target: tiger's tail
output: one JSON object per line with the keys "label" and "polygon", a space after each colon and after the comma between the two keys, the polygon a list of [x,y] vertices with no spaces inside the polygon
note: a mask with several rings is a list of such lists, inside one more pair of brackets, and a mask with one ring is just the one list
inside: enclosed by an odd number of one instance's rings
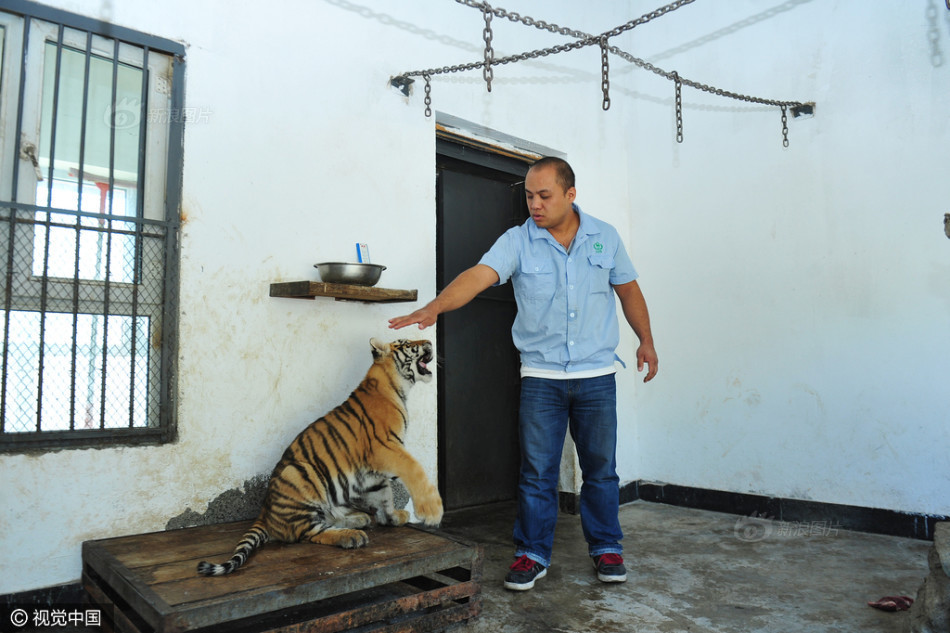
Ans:
{"label": "tiger's tail", "polygon": [[262,521],[258,519],[241,539],[229,560],[221,564],[215,564],[207,562],[200,562],[197,567],[198,573],[205,576],[219,576],[231,573],[243,565],[252,553],[268,542],[269,536]]}

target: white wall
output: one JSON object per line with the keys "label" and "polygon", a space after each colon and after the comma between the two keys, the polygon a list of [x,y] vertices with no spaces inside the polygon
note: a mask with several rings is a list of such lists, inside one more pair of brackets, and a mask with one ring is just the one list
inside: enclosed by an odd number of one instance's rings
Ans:
{"label": "white wall", "polygon": [[[621,477],[923,512],[947,513],[949,445],[937,389],[946,377],[949,248],[940,226],[949,187],[938,179],[946,164],[948,67],[931,67],[924,3],[848,1],[746,2],[697,3],[616,39],[618,46],[692,78],[760,95],[817,100],[817,117],[791,123],[791,148],[782,149],[777,111],[685,92],[685,144],[673,143],[671,84],[612,59],[611,110],[601,111],[599,51],[590,49],[497,68],[490,96],[476,72],[433,79],[434,109],[565,152],[578,172],[579,205],[624,231],[653,314],[662,374],[647,387],[634,375],[632,335],[625,335],[620,352],[632,367],[621,376]],[[186,102],[209,116],[186,127],[182,246],[179,442],[164,447],[66,451],[37,456],[0,456],[1,594],[77,580],[82,540],[158,530],[188,507],[200,512],[214,496],[268,470],[298,429],[345,398],[366,371],[370,336],[394,338],[385,320],[414,307],[268,298],[269,282],[310,278],[314,261],[349,258],[354,241],[369,242],[374,261],[388,265],[381,285],[417,289],[424,301],[433,295],[435,279],[434,119],[424,118],[420,82],[408,100],[387,84],[399,72],[480,59],[481,14],[446,1],[322,0],[261,3],[167,0],[159,12],[138,3],[111,3],[114,22],[187,43]],[[504,8],[589,32],[603,31],[655,7],[642,0],[589,7],[567,1],[510,0]],[[411,398],[410,447],[436,476],[436,387],[419,386]],[[496,57],[568,40],[495,19]],[[104,5],[93,0],[55,0],[55,5],[97,18]],[[777,7],[783,9],[744,28],[726,28]],[[950,32],[941,21],[942,44],[950,53]]]}
{"label": "white wall", "polygon": [[923,513],[950,514],[950,435],[946,399],[950,349],[950,244],[941,226],[950,194],[948,174],[950,59],[934,67],[927,7],[934,4],[939,48],[950,54],[950,20],[942,3],[923,0],[880,2],[748,2],[694,4],[682,10],[682,15],[644,30],[638,48],[661,66],[725,88],[778,98],[816,100],[815,118],[790,121],[790,147],[782,149],[778,111],[719,99],[684,88],[685,143],[671,144],[670,106],[649,99],[670,99],[669,83],[642,74],[634,86],[646,96],[636,118],[632,239],[646,265],[644,286],[652,301],[662,366],[660,383],[643,391],[636,440],[642,448],[638,476],[677,484]]}

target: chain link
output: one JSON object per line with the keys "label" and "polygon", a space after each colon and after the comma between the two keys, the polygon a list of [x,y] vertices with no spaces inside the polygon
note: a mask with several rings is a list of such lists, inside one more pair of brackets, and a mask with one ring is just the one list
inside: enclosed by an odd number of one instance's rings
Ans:
{"label": "chain link", "polygon": [[671,74],[674,82],[675,90],[675,99],[676,133],[676,140],[679,144],[683,142],[683,127],[682,112],[681,81],[677,72],[673,71]]}
{"label": "chain link", "polygon": [[493,33],[491,27],[491,22],[493,18],[493,13],[491,7],[486,3],[483,4],[483,12],[485,24],[483,31],[483,37],[485,44],[483,75],[487,87],[487,91],[491,93],[491,85],[493,78],[493,70],[492,66],[494,54],[492,46]]}
{"label": "chain link", "polygon": [[602,107],[604,111],[609,110],[610,106],[609,87],[610,89],[609,78],[609,63],[607,41],[608,41],[606,37],[601,37],[600,42],[602,66],[602,80],[603,102]]}
{"label": "chain link", "polygon": [[431,77],[426,73],[422,75],[425,82],[425,88],[424,86],[425,95],[424,99],[425,109],[425,115],[427,118],[432,116],[431,105],[432,102],[431,97]]}
{"label": "chain link", "polygon": [[782,130],[783,134],[783,147],[787,148],[789,146],[788,133],[787,119],[786,106],[782,104],[781,109]]}

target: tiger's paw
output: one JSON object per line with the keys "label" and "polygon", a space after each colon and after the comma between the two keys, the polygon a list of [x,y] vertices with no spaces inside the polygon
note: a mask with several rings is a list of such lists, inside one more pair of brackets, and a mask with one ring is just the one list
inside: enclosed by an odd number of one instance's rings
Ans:
{"label": "tiger's paw", "polygon": [[407,523],[410,517],[409,512],[405,510],[400,509],[398,510],[394,510],[392,514],[388,516],[384,525],[393,526],[401,526]]}
{"label": "tiger's paw", "polygon": [[347,534],[342,537],[338,543],[341,548],[348,549],[352,549],[362,547],[368,544],[369,539],[366,533],[361,530],[344,530]]}
{"label": "tiger's paw", "polygon": [[370,541],[367,535],[363,530],[332,528],[324,531],[310,538],[310,542],[336,546],[345,549],[353,549],[365,546]]}
{"label": "tiger's paw", "polygon": [[437,494],[422,501],[417,504],[414,501],[415,512],[416,516],[421,520],[424,525],[432,527],[436,527],[440,525],[443,514],[443,505],[440,497]]}
{"label": "tiger's paw", "polygon": [[372,517],[366,513],[362,512],[353,512],[346,516],[342,527],[358,529],[367,527],[372,525]]}

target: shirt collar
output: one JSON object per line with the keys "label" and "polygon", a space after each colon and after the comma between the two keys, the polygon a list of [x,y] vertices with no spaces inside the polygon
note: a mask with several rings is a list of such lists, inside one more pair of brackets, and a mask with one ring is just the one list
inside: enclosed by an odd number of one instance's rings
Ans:
{"label": "shirt collar", "polygon": [[580,220],[580,224],[575,238],[575,242],[580,235],[592,235],[599,234],[600,230],[590,217],[583,213],[579,207],[574,202],[573,208],[578,214]]}

